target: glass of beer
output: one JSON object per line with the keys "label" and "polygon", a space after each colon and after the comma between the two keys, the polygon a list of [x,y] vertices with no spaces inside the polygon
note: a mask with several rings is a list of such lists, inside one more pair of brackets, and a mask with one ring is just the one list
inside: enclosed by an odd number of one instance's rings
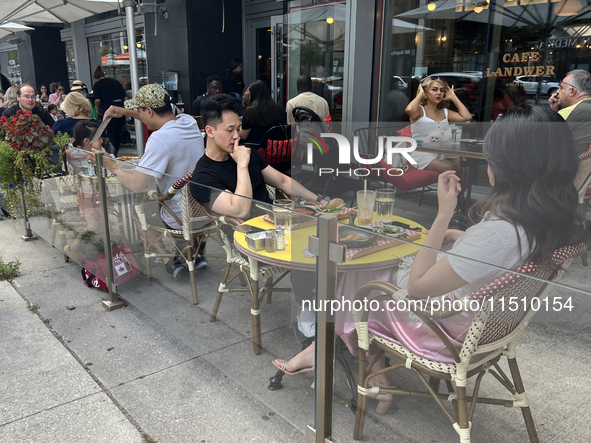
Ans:
{"label": "glass of beer", "polygon": [[357,207],[358,225],[366,225],[372,222],[373,217],[373,213],[376,200],[376,192],[372,190],[361,190],[357,192]]}
{"label": "glass of beer", "polygon": [[392,221],[393,210],[394,206],[396,192],[394,189],[386,188],[381,188],[376,190],[376,203],[377,221],[388,223]]}

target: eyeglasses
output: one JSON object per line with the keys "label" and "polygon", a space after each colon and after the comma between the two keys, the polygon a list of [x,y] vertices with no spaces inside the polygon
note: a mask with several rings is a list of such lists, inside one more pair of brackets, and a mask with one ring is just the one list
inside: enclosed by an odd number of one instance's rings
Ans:
{"label": "eyeglasses", "polygon": [[58,88],[57,91],[65,91],[65,88]]}
{"label": "eyeglasses", "polygon": [[562,81],[560,84],[560,86],[564,89],[568,89],[562,85],[566,85],[570,87],[571,88],[575,88],[576,90],[576,86],[573,85],[569,83]]}
{"label": "eyeglasses", "polygon": [[34,96],[30,96],[22,95],[20,96],[22,99],[29,100],[34,100],[37,98]]}

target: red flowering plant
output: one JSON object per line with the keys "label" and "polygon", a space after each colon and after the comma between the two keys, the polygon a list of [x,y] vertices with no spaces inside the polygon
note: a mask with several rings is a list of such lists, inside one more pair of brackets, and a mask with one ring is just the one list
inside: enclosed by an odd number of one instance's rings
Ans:
{"label": "red flowering plant", "polygon": [[0,188],[4,194],[7,208],[13,217],[16,217],[20,199],[23,198],[30,211],[34,212],[38,204],[41,187],[41,179],[55,172],[57,167],[51,160],[51,148],[54,143],[54,135],[52,131],[41,119],[38,115],[19,110],[16,115],[9,117],[0,116]]}

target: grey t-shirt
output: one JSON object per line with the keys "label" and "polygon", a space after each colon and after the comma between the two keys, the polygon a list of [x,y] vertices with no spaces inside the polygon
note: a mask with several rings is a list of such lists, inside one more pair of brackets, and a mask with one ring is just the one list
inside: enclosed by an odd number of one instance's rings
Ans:
{"label": "grey t-shirt", "polygon": [[[173,183],[193,170],[204,152],[204,145],[203,138],[194,118],[186,114],[180,114],[176,120],[167,122],[158,130],[151,134],[146,145],[145,153],[138,165],[138,170],[155,178],[159,193],[164,195]],[[182,221],[181,193],[179,192],[169,201],[168,206]],[[173,217],[161,207],[161,219],[173,229],[181,229]]]}

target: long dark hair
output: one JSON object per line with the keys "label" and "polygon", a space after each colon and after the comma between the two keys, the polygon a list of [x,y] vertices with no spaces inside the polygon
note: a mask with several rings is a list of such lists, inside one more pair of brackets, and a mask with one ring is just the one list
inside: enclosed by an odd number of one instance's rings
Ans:
{"label": "long dark hair", "polygon": [[578,212],[578,194],[573,183],[579,164],[575,149],[575,143],[568,125],[558,113],[538,106],[525,105],[516,108],[495,122],[485,137],[483,151],[493,175],[493,187],[490,193],[470,208],[470,215],[473,220],[482,219],[486,212],[509,222],[517,229],[522,227],[530,247],[530,253],[526,260],[540,262],[555,268],[550,256],[559,247],[584,241],[586,237]]}
{"label": "long dark hair", "polygon": [[97,130],[99,126],[98,124],[89,120],[82,120],[76,124],[73,128],[73,143],[75,147],[82,148],[84,143],[83,143],[85,138],[92,139]]}
{"label": "long dark hair", "polygon": [[230,62],[229,68],[227,70],[227,74],[226,79],[229,79],[230,76],[233,71],[242,64],[242,60],[238,59],[232,59]]}
{"label": "long dark hair", "polygon": [[251,104],[247,109],[248,117],[249,121],[259,126],[277,125],[282,119],[282,107],[275,103],[271,96],[270,91],[266,84],[263,81],[257,80],[248,87],[251,97]]}

